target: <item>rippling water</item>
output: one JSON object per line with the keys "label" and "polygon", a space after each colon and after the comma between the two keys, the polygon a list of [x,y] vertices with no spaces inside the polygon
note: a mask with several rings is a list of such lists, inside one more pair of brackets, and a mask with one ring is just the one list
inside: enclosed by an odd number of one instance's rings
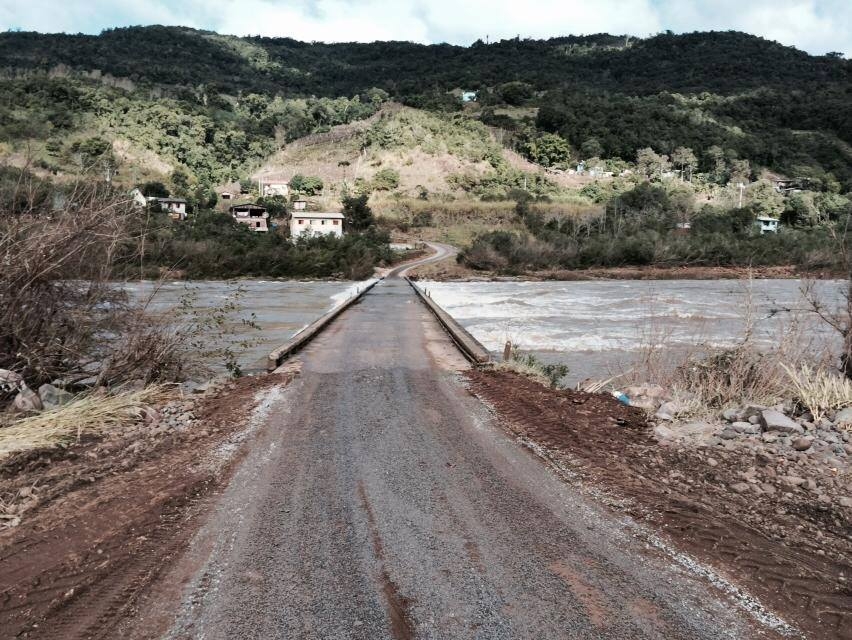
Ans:
{"label": "rippling water", "polygon": [[[239,286],[243,292],[240,301],[243,310],[230,318],[235,339],[250,339],[257,343],[239,351],[238,362],[245,372],[265,370],[267,353],[285,342],[297,332],[337,304],[348,298],[360,283],[344,282],[305,282],[262,280],[241,280],[237,282],[215,281],[182,282],[167,282],[157,290],[148,309],[155,314],[177,306],[188,293],[193,293],[193,306],[200,309],[208,309],[220,306],[233,296]],[[143,282],[126,284],[132,297],[138,300],[148,299],[155,290],[156,282]],[[260,327],[259,331],[246,328],[239,318],[249,317],[253,312]],[[222,363],[212,362],[214,370],[223,371]]]}
{"label": "rippling water", "polygon": [[[812,315],[794,310],[803,308],[802,282],[797,280],[709,280],[621,281],[607,280],[576,282],[486,282],[456,283],[421,282],[436,301],[494,353],[501,353],[506,340],[551,362],[565,362],[572,370],[567,382],[572,384],[588,377],[607,377],[632,366],[637,357],[639,344],[656,343],[671,351],[673,356],[699,346],[731,346],[743,338],[749,315],[752,319],[754,341],[766,347],[775,346],[795,322],[802,328],[798,338],[812,344],[800,346],[816,351],[832,346],[833,334]],[[822,281],[815,284],[821,299],[831,305],[840,304],[846,281]]]}

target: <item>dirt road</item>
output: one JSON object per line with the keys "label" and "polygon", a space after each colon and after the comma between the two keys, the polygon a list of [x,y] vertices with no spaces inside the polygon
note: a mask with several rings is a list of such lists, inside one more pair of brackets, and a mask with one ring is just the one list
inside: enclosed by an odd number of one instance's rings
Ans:
{"label": "dirt road", "polygon": [[405,282],[391,276],[337,320],[289,365],[302,371],[271,408],[267,422],[183,559],[175,564],[119,635],[136,638],[448,638],[775,638],[780,621],[741,594],[736,600],[637,534],[637,527],[562,479],[497,426],[482,403],[471,395],[458,371],[465,366],[442,331]]}

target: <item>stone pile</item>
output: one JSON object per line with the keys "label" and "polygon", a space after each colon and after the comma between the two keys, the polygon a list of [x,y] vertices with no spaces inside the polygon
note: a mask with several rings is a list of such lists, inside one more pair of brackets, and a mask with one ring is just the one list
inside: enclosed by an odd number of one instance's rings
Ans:
{"label": "stone pile", "polygon": [[631,405],[641,407],[653,416],[654,436],[661,446],[702,450],[708,465],[715,468],[720,454],[741,454],[752,461],[746,469],[737,472],[737,477],[727,478],[729,491],[742,494],[809,494],[817,503],[833,504],[852,509],[852,407],[829,413],[817,420],[808,412],[799,411],[792,401],[772,406],[749,403],[725,409],[716,419],[702,420],[681,419],[680,415],[689,415],[689,397],[673,398],[657,385],[640,385],[623,390]]}

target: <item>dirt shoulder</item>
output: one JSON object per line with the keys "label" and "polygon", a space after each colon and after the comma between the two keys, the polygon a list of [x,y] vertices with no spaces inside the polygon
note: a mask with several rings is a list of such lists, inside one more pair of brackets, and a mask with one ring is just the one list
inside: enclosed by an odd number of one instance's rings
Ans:
{"label": "dirt shoulder", "polygon": [[552,390],[512,373],[479,370],[467,373],[472,392],[492,407],[502,425],[523,441],[532,441],[553,461],[574,472],[590,486],[609,495],[617,508],[663,532],[675,546],[733,579],[813,639],[852,638],[852,509],[818,503],[805,488],[756,497],[731,490],[744,474],[754,473],[754,468],[775,463],[771,458],[724,446],[706,447],[661,446],[654,438],[641,410],[623,405],[610,396],[563,390]]}
{"label": "dirt shoulder", "polygon": [[134,612],[138,599],[171,561],[185,550],[212,495],[225,484],[239,456],[255,406],[265,394],[290,382],[290,374],[244,378],[211,392],[174,399],[147,421],[103,438],[85,440],[63,449],[33,451],[4,460],[0,466],[0,494],[5,505],[16,504],[21,524],[0,531],[0,624],[4,637],[39,638],[112,638],[117,622]]}
{"label": "dirt shoulder", "polygon": [[510,276],[493,272],[477,271],[456,263],[446,261],[418,268],[411,276],[417,279],[441,281],[574,281],[614,279],[619,280],[700,280],[735,279],[796,279],[806,277],[820,279],[842,278],[846,277],[843,273],[830,271],[807,272],[795,266],[745,267],[679,266],[651,266],[602,268],[567,270],[559,269],[532,271]]}

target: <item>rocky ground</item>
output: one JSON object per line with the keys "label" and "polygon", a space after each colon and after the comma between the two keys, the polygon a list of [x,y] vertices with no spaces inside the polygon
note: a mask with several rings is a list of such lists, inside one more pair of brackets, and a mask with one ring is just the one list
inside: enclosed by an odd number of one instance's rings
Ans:
{"label": "rocky ground", "polygon": [[[791,418],[780,410],[792,408],[750,405],[732,408],[717,422],[676,421],[666,410],[676,413],[653,388],[629,390],[638,404],[650,399],[654,402],[644,409],[628,406],[611,396],[566,390],[552,390],[509,372],[473,371],[469,375],[472,392],[490,405],[504,426],[570,474],[573,479],[609,496],[612,505],[666,533],[669,542],[743,585],[804,631],[808,638],[852,638],[852,479],[849,466],[849,432],[844,428],[845,413],[839,412],[815,423],[806,415]],[[657,419],[648,420],[648,411],[657,413]]]}
{"label": "rocky ground", "polygon": [[139,597],[169,562],[183,552],[210,497],[225,483],[253,426],[255,413],[263,410],[265,395],[288,383],[291,375],[273,375],[218,383],[176,393],[166,404],[144,410],[139,420],[102,437],[86,436],[68,446],[28,451],[0,460],[0,501],[6,526],[0,530],[0,622],[3,637],[40,638],[112,638],[115,623],[133,611]]}

